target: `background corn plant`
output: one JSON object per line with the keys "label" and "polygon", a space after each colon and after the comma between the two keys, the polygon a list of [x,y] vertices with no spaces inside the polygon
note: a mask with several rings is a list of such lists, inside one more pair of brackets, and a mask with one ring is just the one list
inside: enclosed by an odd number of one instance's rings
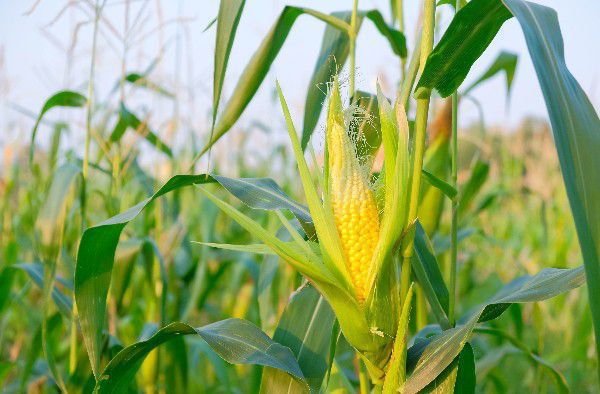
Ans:
{"label": "background corn plant", "polygon": [[[389,10],[362,10],[357,1],[333,15],[293,5],[285,8],[249,61],[231,96],[220,106],[229,56],[246,2],[222,0],[214,24],[215,38],[212,120],[201,143],[178,150],[169,143],[169,127],[152,127],[147,115],[130,105],[129,97],[140,92],[176,103],[178,93],[153,77],[158,60],[143,71],[122,69],[108,98],[95,95],[96,37],[110,24],[102,18],[107,2],[101,0],[87,6],[94,27],[89,82],[83,89],[52,93],[35,115],[30,145],[17,151],[2,173],[0,291],[0,380],[4,391],[129,392],[202,392],[227,391],[367,392],[372,388],[366,366],[346,338],[328,302],[295,271],[264,250],[254,235],[220,213],[198,188],[209,188],[280,239],[288,240],[295,234],[268,211],[285,211],[310,238],[313,222],[304,201],[287,141],[272,148],[267,160],[253,160],[252,144],[241,129],[235,147],[220,147],[217,141],[231,129],[262,84],[298,18],[316,18],[326,27],[307,93],[298,146],[308,148],[324,107],[328,83],[348,65],[347,97],[362,109],[366,119],[355,127],[358,154],[382,166],[377,154],[385,121],[378,116],[387,99],[380,93],[355,91],[356,37],[364,23],[371,23],[398,59],[397,101],[410,110],[412,166],[414,222],[394,265],[404,284],[415,281],[408,331],[405,392],[432,391],[454,392],[593,391],[597,386],[597,347],[593,333],[599,333],[600,232],[598,155],[600,151],[600,124],[596,112],[565,65],[559,22],[551,9],[520,0],[474,0],[443,6],[454,14],[449,26],[434,37],[436,3],[426,0],[414,47],[407,47],[401,1],[391,1],[392,19],[383,17]],[[488,131],[485,124],[463,131],[457,144],[456,111],[478,85],[502,72],[510,90],[518,58],[504,51],[472,85],[461,86],[472,65],[485,50],[503,23],[514,17],[522,28],[548,110],[551,125],[532,120],[510,135]],[[138,139],[145,139],[161,159],[160,171],[142,165]],[[47,115],[63,108],[83,113],[83,125],[48,121]],[[85,132],[85,146],[70,152],[62,148],[68,134]],[[40,132],[52,136],[49,149],[36,148]],[[194,174],[201,158],[210,162],[210,174]],[[217,250],[216,244],[251,245],[237,250]],[[283,128],[283,122],[266,126],[271,134]],[[550,301],[539,302],[569,290],[573,291]],[[587,290],[573,290],[587,281]]]}

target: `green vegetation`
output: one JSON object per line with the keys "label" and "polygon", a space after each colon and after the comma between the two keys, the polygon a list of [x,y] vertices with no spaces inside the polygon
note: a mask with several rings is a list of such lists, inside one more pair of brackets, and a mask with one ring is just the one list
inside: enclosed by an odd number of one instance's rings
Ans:
{"label": "green vegetation", "polygon": [[[177,102],[177,93],[153,79],[153,66],[141,73],[123,69],[109,98],[95,96],[96,45],[107,2],[99,0],[91,6],[93,33],[87,90],[51,93],[35,117],[29,146],[6,146],[0,180],[0,385],[2,392],[149,393],[230,392],[418,393],[594,392],[598,389],[600,331],[600,119],[565,64],[558,18],[551,9],[521,0],[424,1],[413,48],[407,44],[402,0],[391,0],[390,10],[363,10],[355,0],[349,10],[328,14],[297,6],[286,6],[248,63],[231,96],[220,106],[231,48],[239,39],[238,24],[244,13],[245,0],[221,0],[215,24],[214,78],[211,120],[198,150],[194,142],[178,148],[166,134],[178,131],[156,127],[127,103],[136,90]],[[474,128],[458,124],[460,106],[478,86],[501,74],[510,92],[519,59],[513,53],[501,52],[487,70],[466,87],[462,82],[505,21],[514,17],[522,29],[551,120],[525,119],[517,130],[492,130],[483,121]],[[288,137],[283,145],[271,144],[267,161],[255,160],[247,130],[232,129],[261,86],[298,18],[315,18],[327,26],[307,93],[302,124],[290,114],[285,93],[277,82],[273,111],[281,114]],[[363,23],[372,23],[398,59],[398,85],[394,97],[356,90],[356,39]],[[66,109],[85,114],[85,125],[48,121],[48,114]],[[64,150],[67,132],[85,132],[84,149]],[[436,6],[454,16],[437,37]],[[220,147],[220,138],[227,133],[242,135],[239,146]],[[140,162],[147,149],[159,158],[151,169]],[[38,142],[40,135],[51,135],[48,148]],[[325,137],[313,132],[324,118]],[[348,86],[339,83],[338,74],[349,73]],[[269,133],[283,132],[284,127],[268,124]],[[201,159],[209,163],[210,172],[199,171]]]}

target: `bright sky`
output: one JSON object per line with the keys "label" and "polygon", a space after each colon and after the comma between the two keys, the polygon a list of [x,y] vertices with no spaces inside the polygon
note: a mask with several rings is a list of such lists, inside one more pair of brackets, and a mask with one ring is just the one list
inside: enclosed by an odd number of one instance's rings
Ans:
{"label": "bright sky", "polygon": [[[48,96],[60,89],[69,88],[85,92],[89,69],[92,30],[90,24],[81,25],[69,73],[64,48],[68,48],[75,25],[88,19],[82,11],[87,6],[72,7],[54,20],[67,1],[43,0],[31,15],[24,15],[35,1],[0,0],[0,126],[8,131],[0,133],[0,146],[10,140],[28,138],[32,122],[9,106],[17,104],[37,113]],[[127,71],[142,71],[157,54],[160,47],[165,46],[163,59],[155,74],[160,81],[180,94],[182,117],[191,119],[195,129],[204,131],[209,127],[208,117],[212,95],[212,67],[215,29],[203,30],[217,14],[218,1],[202,2],[187,0],[157,1],[131,0],[130,26],[136,25],[130,36],[134,38],[127,56]],[[483,104],[487,124],[515,126],[526,115],[546,116],[546,110],[521,31],[516,21],[512,20],[505,24],[492,44],[472,69],[466,82],[474,79],[483,72],[502,49],[518,53],[520,59],[508,108],[505,104],[504,78],[496,78],[478,89],[473,95]],[[274,80],[278,78],[294,113],[296,124],[300,127],[306,90],[321,43],[323,24],[309,16],[300,16],[264,84],[240,121],[245,124],[256,118],[271,124],[274,112],[280,117],[278,104],[273,102]],[[600,2],[596,0],[548,0],[539,2],[557,10],[565,43],[567,64],[596,107],[600,106],[599,80],[600,76],[600,36],[597,29],[600,22]],[[325,12],[349,9],[353,1],[329,0],[248,0],[239,27],[225,81],[224,98],[229,97],[243,68],[285,4],[301,5]],[[357,44],[358,88],[373,91],[378,77],[384,82],[388,96],[393,96],[393,88],[398,78],[398,62],[386,43],[369,22],[364,22]],[[121,73],[122,43],[115,33],[105,26],[99,40],[96,82],[100,98],[111,89]],[[119,34],[124,30],[123,0],[109,0],[105,10],[107,19]],[[409,38],[410,43],[420,0],[406,1]],[[359,9],[379,8],[389,22],[389,1],[360,0]],[[467,124],[478,119],[475,107],[466,103],[461,111],[461,123]],[[142,102],[150,109],[172,111],[172,104],[158,99]],[[452,9],[446,5],[438,9],[443,21],[449,21]],[[157,3],[161,4],[161,12],[165,27],[158,31]],[[150,5],[138,16],[138,10],[145,1]],[[13,120],[23,128],[6,127]]]}

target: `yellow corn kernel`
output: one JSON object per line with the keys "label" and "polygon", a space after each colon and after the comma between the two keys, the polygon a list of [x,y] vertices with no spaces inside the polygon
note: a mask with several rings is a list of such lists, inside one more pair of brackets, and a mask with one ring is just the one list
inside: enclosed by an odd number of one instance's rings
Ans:
{"label": "yellow corn kernel", "polygon": [[369,186],[368,175],[361,166],[358,160],[355,149],[343,126],[334,121],[328,135],[329,170],[330,194],[335,222],[342,244],[346,265],[348,269],[359,301],[363,302],[367,294],[367,278],[373,255],[379,239],[379,216],[374,194]]}

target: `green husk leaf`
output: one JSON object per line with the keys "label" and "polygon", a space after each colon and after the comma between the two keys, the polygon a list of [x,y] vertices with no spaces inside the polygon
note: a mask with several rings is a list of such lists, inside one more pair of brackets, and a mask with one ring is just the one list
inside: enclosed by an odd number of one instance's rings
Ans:
{"label": "green husk leaf", "polygon": [[[331,210],[325,208],[318,194],[303,154],[299,140],[284,97],[279,84],[277,84],[277,88],[281,104],[292,143],[304,191],[322,251],[323,261],[332,274],[339,279],[340,285],[353,292],[352,283],[344,263],[343,257],[344,255]],[[339,100],[339,93],[336,86],[332,93],[331,100]]]}
{"label": "green husk leaf", "polygon": [[410,315],[410,311],[413,293],[413,284],[411,284],[402,307],[402,311],[399,320],[398,327],[393,346],[391,360],[388,365],[387,373],[384,380],[383,387],[383,394],[392,394],[401,390],[403,384],[406,379],[406,356],[408,326]]}

